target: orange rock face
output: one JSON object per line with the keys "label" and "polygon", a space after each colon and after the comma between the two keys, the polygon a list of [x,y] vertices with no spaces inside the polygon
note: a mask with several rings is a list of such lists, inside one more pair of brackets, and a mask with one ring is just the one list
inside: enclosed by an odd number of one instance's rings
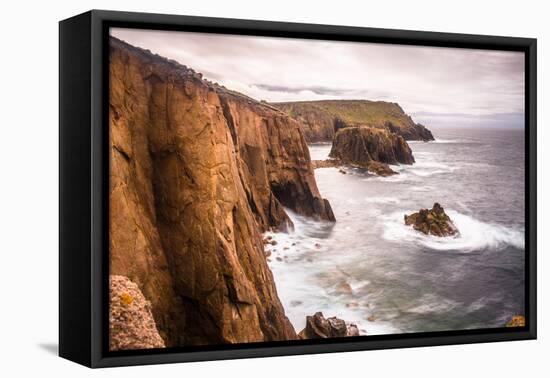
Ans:
{"label": "orange rock face", "polygon": [[365,168],[374,173],[383,176],[387,176],[396,173],[386,164],[414,164],[414,159],[411,149],[403,137],[384,129],[369,127],[348,127],[338,130],[335,134],[330,154],[330,158],[337,159],[343,163]]}
{"label": "orange rock face", "polygon": [[111,274],[126,276],[138,285],[151,307],[160,334],[168,346],[283,340],[296,338],[295,331],[285,315],[264,255],[261,232],[271,228],[284,229],[292,226],[283,205],[301,214],[324,220],[334,220],[330,204],[320,196],[315,181],[308,151],[299,123],[276,109],[206,81],[191,69],[112,38],[110,49],[110,236]]}

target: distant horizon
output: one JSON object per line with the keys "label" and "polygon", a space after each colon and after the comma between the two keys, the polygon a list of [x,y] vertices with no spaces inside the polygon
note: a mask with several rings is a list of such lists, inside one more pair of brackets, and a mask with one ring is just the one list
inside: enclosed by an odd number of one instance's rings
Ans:
{"label": "distant horizon", "polygon": [[[457,127],[452,124],[448,126],[448,123],[458,122],[467,124],[466,128],[476,128],[476,126],[469,126],[476,122],[484,124],[484,127],[510,129],[524,129],[525,125],[525,115],[523,112],[511,113],[498,113],[481,115],[461,113],[410,112],[403,108],[405,113],[411,117],[415,123],[419,123],[429,127],[435,123],[437,127],[448,128]],[[353,99],[338,99],[333,99],[313,100],[283,101],[269,102],[269,104],[300,103],[328,101],[360,101],[375,102],[396,103],[391,101],[364,99],[359,98]],[[401,106],[398,102],[397,105]]]}
{"label": "distant horizon", "polygon": [[425,124],[428,128],[432,122],[440,127],[450,124],[467,126],[472,122],[480,123],[487,127],[524,128],[524,54],[518,52],[347,42],[181,32],[112,28],[110,34],[136,46],[177,61],[203,74],[204,78],[258,100],[270,103],[330,100],[360,100],[398,103],[415,122]]}
{"label": "distant horizon", "polygon": [[429,128],[474,128],[509,129],[516,129],[521,130],[525,129],[525,122],[524,113],[507,113],[479,115],[448,113],[425,113],[420,112],[416,113],[409,113],[414,122],[422,124]]}

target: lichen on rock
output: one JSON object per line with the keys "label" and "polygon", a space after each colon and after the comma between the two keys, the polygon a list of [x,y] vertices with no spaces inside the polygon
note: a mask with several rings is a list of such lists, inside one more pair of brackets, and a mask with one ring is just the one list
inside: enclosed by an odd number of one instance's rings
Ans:
{"label": "lichen on rock", "polygon": [[122,350],[159,348],[164,348],[165,344],[158,332],[151,310],[151,303],[145,298],[137,285],[124,276],[112,275],[110,278],[109,327],[109,346],[111,351]]}
{"label": "lichen on rock", "polygon": [[506,327],[525,327],[526,323],[526,320],[524,316],[520,315],[515,315],[517,316],[513,316],[506,324]]}

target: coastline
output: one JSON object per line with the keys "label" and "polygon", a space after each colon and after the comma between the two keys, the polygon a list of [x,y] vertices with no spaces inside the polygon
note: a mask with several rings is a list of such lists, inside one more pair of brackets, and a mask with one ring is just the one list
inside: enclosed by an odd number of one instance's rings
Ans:
{"label": "coastline", "polygon": [[[362,335],[405,333],[427,330],[472,329],[504,326],[515,313],[523,313],[521,294],[515,291],[493,289],[504,277],[486,283],[487,293],[479,296],[455,296],[430,286],[439,280],[437,271],[429,267],[439,261],[445,264],[456,291],[463,292],[464,278],[484,268],[485,263],[499,273],[505,266],[512,275],[505,286],[511,288],[521,283],[524,227],[515,223],[513,214],[509,219],[498,218],[498,211],[491,217],[475,208],[478,200],[464,198],[451,201],[446,209],[462,233],[460,237],[440,238],[421,234],[404,224],[403,215],[419,209],[418,204],[449,197],[444,192],[453,188],[451,184],[435,193],[433,183],[443,184],[447,177],[467,177],[468,171],[481,172],[496,168],[492,161],[461,164],[438,158],[441,149],[486,150],[489,143],[483,139],[447,137],[431,142],[414,142],[410,144],[417,161],[413,166],[391,165],[400,175],[385,177],[370,175],[359,169],[345,168],[347,175],[341,175],[336,168],[316,168],[316,176],[320,190],[331,202],[338,221],[333,227],[310,221],[289,213],[295,224],[294,234],[269,233],[277,242],[276,251],[271,254],[269,262],[285,312],[297,330],[302,328],[306,315],[313,312],[314,303],[327,315],[338,317],[357,324]],[[398,290],[388,290],[390,280],[395,283],[401,273],[414,277],[422,271],[427,286],[419,291],[404,285]],[[354,227],[347,220],[355,216],[358,230],[367,227],[375,230],[362,236],[362,242],[356,245],[357,252],[352,252],[345,242],[354,235],[353,230],[346,233],[345,227]],[[309,144],[312,159],[322,159],[331,147],[326,144]],[[367,187],[366,193],[359,197],[352,196],[354,190],[346,191],[342,189],[355,184],[354,188]],[[336,291],[340,281],[350,284],[351,294]],[[379,264],[387,267],[387,276],[366,260],[379,260]],[[417,272],[410,272],[409,266],[415,267],[420,261],[427,265]],[[495,312],[494,318],[487,314],[496,306],[502,306],[505,310]],[[400,195],[390,195],[396,188],[408,188]],[[388,306],[386,297],[395,296],[395,305]],[[338,187],[329,185],[334,179],[342,180]],[[409,290],[414,300],[407,300],[403,294]],[[337,246],[340,250],[336,257],[331,250]],[[410,200],[403,202],[401,195],[408,195]],[[386,261],[388,257],[396,259],[396,264]],[[399,264],[403,267],[397,270],[391,267]],[[366,209],[360,214],[356,214],[359,208]],[[410,249],[401,251],[400,244]],[[455,264],[463,268],[450,269]],[[318,147],[325,148],[324,156]],[[490,177],[497,177],[499,173],[492,173]],[[383,246],[385,251],[375,251]]]}
{"label": "coastline", "polygon": [[[208,81],[191,68],[112,38],[110,71],[111,189],[110,245],[111,277],[119,276],[137,289],[131,299],[122,293],[117,297],[123,308],[137,299],[149,328],[153,318],[158,334],[148,335],[150,345],[180,346],[291,340],[304,337],[332,337],[418,332],[502,326],[511,315],[524,313],[518,287],[522,287],[522,208],[511,203],[525,192],[508,184],[523,175],[519,144],[505,132],[498,135],[484,129],[471,138],[450,134],[434,141],[431,131],[408,116],[398,104],[380,101],[344,100],[299,103],[300,112],[312,106],[321,109],[322,128],[306,112],[295,118],[283,110]],[[442,200],[463,233],[451,239],[435,240],[404,226],[402,216]],[[314,320],[336,325],[323,334],[301,331]],[[341,162],[338,168],[320,167],[319,161],[330,157]],[[324,142],[307,145],[307,140],[323,139],[330,133],[338,143]],[[116,331],[125,326],[119,322]]]}

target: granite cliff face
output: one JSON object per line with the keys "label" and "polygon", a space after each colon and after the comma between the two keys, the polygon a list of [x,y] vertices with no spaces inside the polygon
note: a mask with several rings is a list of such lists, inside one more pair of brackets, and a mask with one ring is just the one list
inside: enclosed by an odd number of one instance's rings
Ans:
{"label": "granite cliff face", "polygon": [[293,226],[283,207],[289,207],[298,213],[322,220],[334,220],[330,204],[320,196],[314,177],[307,146],[299,123],[281,111],[202,79],[201,75],[182,65],[111,38],[110,45],[110,235],[111,275],[125,275],[135,283],[149,302],[160,335],[167,346],[285,340],[297,338],[278,298],[273,278],[264,256],[261,232],[270,229],[284,229]]}
{"label": "granite cliff face", "polygon": [[338,159],[341,163],[348,164],[368,169],[375,173],[382,175],[386,175],[394,173],[386,164],[414,164],[414,159],[411,149],[402,137],[387,130],[368,127],[347,127],[337,131],[334,138],[330,154],[329,156],[334,159]]}
{"label": "granite cliff face", "polygon": [[398,104],[389,102],[360,100],[325,100],[321,101],[314,101],[275,103],[273,105],[300,121],[304,126],[304,133],[307,141],[311,143],[316,142],[331,142],[336,132],[342,128],[363,126],[384,129],[401,136],[406,140],[416,140],[427,141],[434,140],[432,133],[424,126],[414,122],[410,116],[406,114]]}

